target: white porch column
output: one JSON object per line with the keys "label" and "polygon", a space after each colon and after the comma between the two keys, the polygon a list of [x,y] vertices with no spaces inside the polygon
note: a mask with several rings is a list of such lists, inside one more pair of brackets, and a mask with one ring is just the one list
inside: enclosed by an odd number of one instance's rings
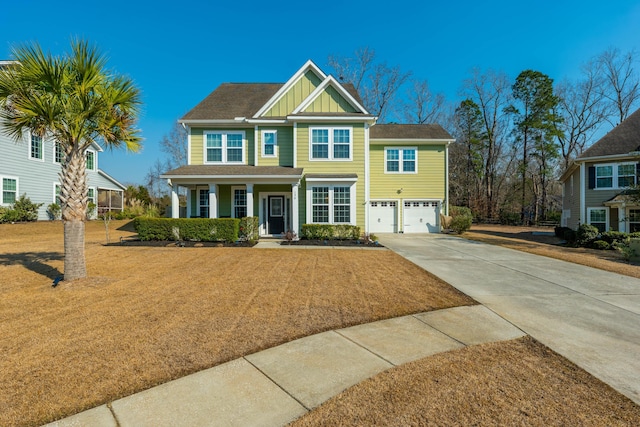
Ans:
{"label": "white porch column", "polygon": [[254,184],[248,184],[250,183],[246,184],[246,200],[247,216],[250,217],[254,216],[254,197],[253,190]]}
{"label": "white porch column", "polygon": [[190,187],[188,190],[187,188],[186,205],[186,218],[190,218],[191,217],[192,207],[192,199],[191,197],[192,193]]}
{"label": "white porch column", "polygon": [[179,218],[179,204],[178,189],[178,185],[174,183],[173,185],[172,183],[171,198],[171,217],[174,218]]}
{"label": "white porch column", "polygon": [[292,184],[291,211],[291,231],[297,236],[299,236],[299,183],[295,183],[297,184]]}
{"label": "white porch column", "polygon": [[625,221],[626,217],[626,206],[627,205],[623,204],[618,207],[618,230],[622,232],[630,232],[630,228],[627,221]]}
{"label": "white porch column", "polygon": [[209,218],[217,218],[218,207],[217,190],[217,185],[215,184],[209,184]]}

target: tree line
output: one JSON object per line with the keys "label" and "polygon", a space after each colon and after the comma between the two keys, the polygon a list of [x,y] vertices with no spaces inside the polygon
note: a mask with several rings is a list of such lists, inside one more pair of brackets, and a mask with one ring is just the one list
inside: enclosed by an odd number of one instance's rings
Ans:
{"label": "tree line", "polygon": [[[513,80],[501,71],[473,69],[461,84],[458,99],[450,100],[444,94],[431,89],[428,80],[416,78],[413,73],[379,60],[373,48],[363,47],[347,57],[328,56],[328,65],[339,82],[353,84],[368,111],[377,116],[379,123],[439,123],[457,140],[450,146],[450,204],[470,208],[477,219],[516,223],[532,223],[559,218],[561,190],[558,178],[570,165],[603,132],[622,122],[637,107],[640,100],[640,78],[636,70],[637,60],[635,51],[623,52],[613,47],[590,59],[581,66],[577,79],[557,82],[539,70],[524,70]],[[152,197],[160,199],[169,192],[165,182],[158,177],[167,170],[186,164],[187,146],[185,129],[177,123],[159,143],[168,160],[157,160],[147,173],[146,184]]]}

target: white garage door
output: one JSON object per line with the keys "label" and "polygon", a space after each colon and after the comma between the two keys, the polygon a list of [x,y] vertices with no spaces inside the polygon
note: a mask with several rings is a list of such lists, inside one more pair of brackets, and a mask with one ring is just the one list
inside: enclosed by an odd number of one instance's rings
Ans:
{"label": "white garage door", "polygon": [[426,233],[439,232],[439,203],[435,201],[404,201],[403,208],[403,229],[404,233]]}
{"label": "white garage door", "polygon": [[393,201],[370,201],[369,220],[369,231],[372,233],[393,233],[397,232],[397,202]]}

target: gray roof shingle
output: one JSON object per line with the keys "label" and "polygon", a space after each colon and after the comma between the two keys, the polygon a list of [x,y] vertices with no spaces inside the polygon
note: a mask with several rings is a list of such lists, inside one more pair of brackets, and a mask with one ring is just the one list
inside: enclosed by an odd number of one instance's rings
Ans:
{"label": "gray roof shingle", "polygon": [[626,155],[632,152],[640,151],[640,109],[632,114],[626,119],[581,154],[578,159],[604,156],[619,155]]}
{"label": "gray roof shingle", "polygon": [[[276,93],[283,85],[283,83],[223,83],[212,92],[203,100],[181,118],[182,121],[195,120],[232,120],[237,117],[253,117]],[[361,105],[362,102],[360,97],[352,84],[346,83],[342,85]],[[345,114],[358,115],[352,113]]]}
{"label": "gray roof shingle", "polygon": [[435,124],[376,124],[370,128],[370,139],[441,139],[450,140],[454,139],[442,126]]}

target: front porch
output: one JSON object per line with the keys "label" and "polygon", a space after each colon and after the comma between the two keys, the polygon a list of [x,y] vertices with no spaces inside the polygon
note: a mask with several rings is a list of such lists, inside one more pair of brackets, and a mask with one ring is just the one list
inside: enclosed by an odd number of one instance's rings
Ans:
{"label": "front porch", "polygon": [[181,187],[187,189],[187,197],[186,218],[241,218],[247,216],[258,216],[260,225],[259,236],[279,236],[288,231],[299,234],[299,192],[302,169],[281,167],[225,166],[206,166],[186,166],[167,173],[163,177],[169,179],[172,189],[172,204],[171,215],[174,219],[180,216],[178,193]]}

